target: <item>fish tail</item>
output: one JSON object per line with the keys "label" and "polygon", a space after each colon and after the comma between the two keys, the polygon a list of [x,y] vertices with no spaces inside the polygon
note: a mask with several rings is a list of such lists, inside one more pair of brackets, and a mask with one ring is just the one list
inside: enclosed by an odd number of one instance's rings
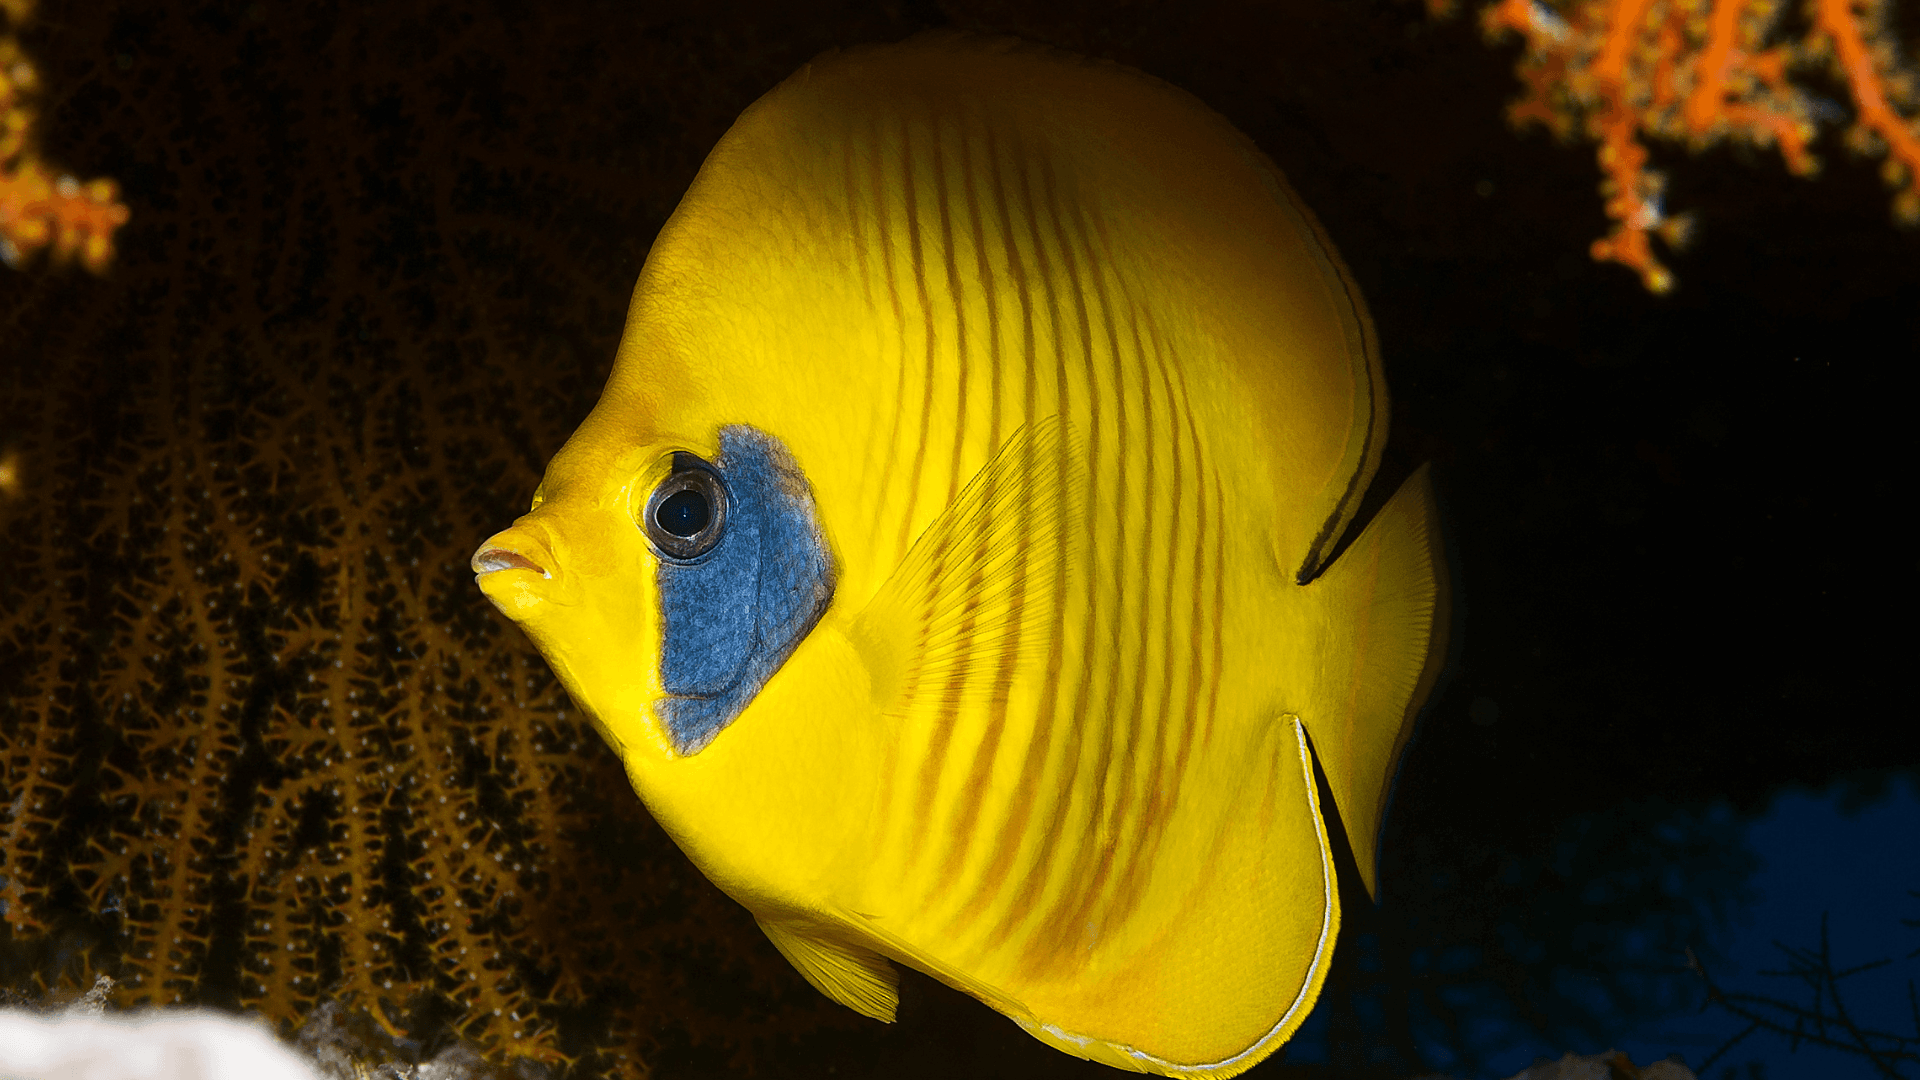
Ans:
{"label": "fish tail", "polygon": [[1399,488],[1350,546],[1307,589],[1318,592],[1325,636],[1320,646],[1310,715],[1303,716],[1366,888],[1376,897],[1378,841],[1398,760],[1443,664],[1445,652],[1445,565],[1439,550],[1440,534],[1434,491],[1427,467],[1423,466]]}

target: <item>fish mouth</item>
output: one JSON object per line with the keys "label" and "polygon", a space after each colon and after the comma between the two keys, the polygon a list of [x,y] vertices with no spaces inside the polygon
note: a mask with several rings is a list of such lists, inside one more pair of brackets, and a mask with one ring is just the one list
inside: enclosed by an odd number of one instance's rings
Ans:
{"label": "fish mouth", "polygon": [[484,540],[471,557],[470,566],[479,581],[490,575],[512,570],[530,571],[548,580],[553,579],[558,565],[539,528],[524,522],[518,523]]}
{"label": "fish mouth", "polygon": [[524,569],[536,572],[548,579],[552,578],[551,572],[519,552],[508,548],[483,545],[471,558],[470,568],[479,576],[510,569]]}

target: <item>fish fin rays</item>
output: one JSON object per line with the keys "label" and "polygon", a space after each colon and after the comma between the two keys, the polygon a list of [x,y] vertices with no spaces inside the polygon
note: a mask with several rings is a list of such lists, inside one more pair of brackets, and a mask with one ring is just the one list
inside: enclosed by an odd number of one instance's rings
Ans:
{"label": "fish fin rays", "polygon": [[1444,661],[1445,614],[1444,563],[1440,555],[1436,505],[1429,471],[1424,465],[1398,489],[1351,545],[1306,588],[1319,593],[1329,632],[1320,649],[1317,683],[1304,719],[1342,821],[1360,873],[1370,895],[1377,896],[1378,842],[1397,761]]}
{"label": "fish fin rays", "polygon": [[921,535],[867,607],[855,618],[851,634],[868,660],[877,705],[892,712],[911,708],[915,703],[950,704],[1003,692],[1019,660],[1044,652],[1048,639],[1045,630],[1068,588],[1067,577],[1082,563],[1069,548],[1085,539],[1068,524],[1083,520],[1087,481],[1083,455],[1076,453],[1068,423],[1052,415],[1019,428]]}
{"label": "fish fin rays", "polygon": [[830,998],[861,1014],[886,1022],[894,1021],[898,1000],[898,974],[887,959],[869,950],[824,939],[785,924],[760,920],[760,927],[776,948],[811,985]]}

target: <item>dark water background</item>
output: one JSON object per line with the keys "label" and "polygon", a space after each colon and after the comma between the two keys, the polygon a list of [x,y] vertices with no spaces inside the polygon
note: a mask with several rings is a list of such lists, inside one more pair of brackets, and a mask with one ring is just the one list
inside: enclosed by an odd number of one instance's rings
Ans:
{"label": "dark water background", "polygon": [[[1889,882],[1912,877],[1914,837],[1920,837],[1920,801],[1910,778],[1882,800],[1865,807],[1850,804],[1844,786],[1818,793],[1796,788],[1777,793],[1769,809],[1748,826],[1746,841],[1761,862],[1749,882],[1755,900],[1723,935],[1726,955],[1713,972],[1725,986],[1811,1003],[1807,987],[1787,975],[1797,960],[1779,947],[1818,949],[1823,920],[1834,965],[1844,969],[1891,955],[1905,961],[1861,971],[1838,982],[1848,1014],[1860,1025],[1912,1035],[1913,1007],[1909,989],[1915,977],[1916,899],[1911,892],[1887,888]],[[1737,1076],[1816,1076],[1834,1080],[1856,1080],[1887,1075],[1865,1057],[1821,1046],[1800,1046],[1778,1036],[1737,1041],[1706,1075],[1721,1077],[1733,1065]],[[1743,1031],[1749,1022],[1721,1008],[1700,1012],[1680,1011],[1632,1025],[1616,1041],[1639,1061],[1678,1052],[1697,1065]],[[1910,1075],[1910,1063],[1895,1069],[1896,1075]]]}
{"label": "dark water background", "polygon": [[[1386,483],[1431,460],[1443,494],[1457,593],[1453,664],[1404,763],[1387,829],[1379,906],[1350,893],[1334,975],[1308,1029],[1255,1076],[1507,1075],[1538,1054],[1626,1045],[1640,1061],[1678,1051],[1698,1066],[1722,1031],[1684,957],[1691,947],[1726,987],[1810,1001],[1799,988],[1762,976],[1771,940],[1816,948],[1821,910],[1831,910],[1836,965],[1901,957],[1861,1003],[1900,1025],[1920,914],[1920,845],[1912,785],[1920,755],[1910,684],[1916,555],[1900,508],[1911,500],[1912,367],[1920,355],[1920,238],[1892,226],[1877,170],[1824,137],[1818,180],[1793,179],[1768,152],[1654,150],[1671,175],[1668,206],[1698,216],[1697,243],[1670,261],[1680,288],[1654,298],[1627,272],[1585,256],[1605,228],[1591,149],[1505,126],[1516,46],[1487,47],[1469,17],[1433,24],[1419,3],[1280,0],[1257,4],[943,2],[486,5],[49,4],[28,39],[55,94],[45,107],[50,155],[86,176],[116,176],[134,209],[121,261],[211,274],[204,233],[311,229],[293,246],[327,269],[309,287],[396,288],[434,277],[415,263],[453,241],[522,305],[568,311],[537,362],[567,365],[583,416],[613,355],[625,298],[654,233],[732,116],[821,49],[945,26],[1011,33],[1127,62],[1193,91],[1258,141],[1326,224],[1371,303],[1395,401]],[[761,1070],[771,1075],[1092,1076],[1105,1071],[1055,1055],[963,996],[909,974],[899,1024],[823,1034]],[[1756,1034],[1715,1065],[1745,1079],[1839,1075],[1847,1060],[1787,1054],[1785,1040]],[[115,286],[70,273],[47,283],[0,273],[0,307],[104,304]],[[347,247],[323,215],[249,216],[261,185],[314,190],[364,223]],[[523,236],[458,235],[420,195],[438,175],[464,206],[516,223]],[[313,100],[317,86],[339,103],[343,143],[317,147],[285,102]],[[8,331],[0,322],[0,363],[57,363]],[[695,1055],[655,1061],[658,1076],[705,1075],[721,1066]],[[365,42],[330,59],[313,62],[309,35]],[[536,277],[513,252],[524,241],[566,275]],[[417,136],[451,120],[444,102],[459,101],[460,138]],[[476,156],[431,156],[466,139]]]}

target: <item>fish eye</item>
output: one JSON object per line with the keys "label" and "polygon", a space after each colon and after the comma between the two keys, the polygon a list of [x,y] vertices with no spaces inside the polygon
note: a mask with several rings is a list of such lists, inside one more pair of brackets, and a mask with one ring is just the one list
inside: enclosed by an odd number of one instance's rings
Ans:
{"label": "fish eye", "polygon": [[642,524],[648,538],[662,556],[677,561],[696,559],[710,551],[720,538],[725,524],[727,497],[725,486],[711,466],[691,454],[675,454],[672,473],[654,489],[648,500]]}

